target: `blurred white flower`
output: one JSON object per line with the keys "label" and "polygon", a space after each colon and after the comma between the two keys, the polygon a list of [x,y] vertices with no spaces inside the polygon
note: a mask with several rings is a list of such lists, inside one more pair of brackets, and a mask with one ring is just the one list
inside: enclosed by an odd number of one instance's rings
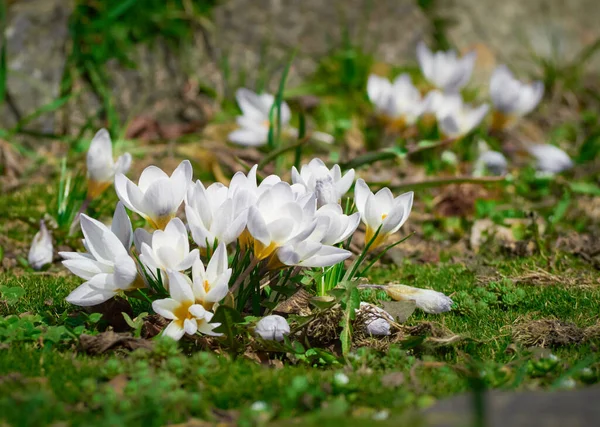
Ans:
{"label": "blurred white flower", "polygon": [[[241,88],[236,91],[236,99],[243,115],[237,117],[236,121],[240,128],[230,133],[228,139],[232,142],[246,146],[260,146],[268,143],[268,135],[270,124],[270,112],[276,98],[273,95],[265,93],[259,95],[245,88]],[[281,126],[283,130],[288,127],[291,117],[291,112],[287,103],[281,102]]]}
{"label": "blurred white flower", "polygon": [[199,255],[198,249],[194,249],[190,251],[188,234],[185,226],[179,218],[173,218],[167,225],[164,230],[157,230],[152,234],[151,245],[146,242],[141,243],[141,251],[139,258],[149,274],[154,275],[160,274],[167,290],[166,278],[165,274],[167,270],[184,271],[192,267]]}
{"label": "blurred white flower", "polygon": [[[242,196],[248,193],[240,192],[237,198],[229,198],[229,189],[221,183],[213,183],[206,189],[199,179],[195,184],[191,185],[187,192],[185,211],[191,233],[196,244],[201,248],[214,247],[215,241],[229,244],[235,241],[240,235],[246,226],[247,206],[250,202],[239,201]],[[236,201],[243,203],[242,209],[236,209]]]}
{"label": "blurred white flower", "polygon": [[314,231],[316,224],[314,213],[316,206],[314,196],[303,203],[297,200],[290,184],[283,182],[278,182],[264,191],[259,197],[255,205],[250,206],[248,213],[247,229],[253,239],[254,247],[254,256],[261,260],[270,256],[276,249],[285,245],[290,245],[303,241]]}
{"label": "blurred white flower", "polygon": [[404,300],[415,301],[417,309],[419,308],[427,313],[435,314],[450,311],[453,303],[451,298],[440,292],[432,290],[419,288],[403,285],[388,285],[386,288],[386,292],[395,300]]}
{"label": "blurred white flower", "polygon": [[468,134],[480,124],[489,111],[489,104],[483,104],[478,107],[474,107],[464,103],[461,95],[457,93],[449,94],[438,91],[432,91],[426,96],[427,107],[427,111],[435,114],[440,132],[447,137],[456,138],[464,136]]}
{"label": "blurred white flower", "polygon": [[477,159],[474,166],[474,176],[484,176],[486,173],[497,176],[504,175],[507,173],[508,163],[505,157],[501,152],[495,151],[485,151]]}
{"label": "blurred white flower", "polygon": [[336,385],[340,386],[344,386],[348,384],[350,380],[349,379],[347,375],[342,372],[336,372],[334,375],[333,381]]}
{"label": "blurred white flower", "polygon": [[365,315],[365,319],[364,326],[367,333],[374,336],[385,336],[390,335],[391,324],[389,323],[394,321],[393,317],[387,312],[379,307],[365,302],[360,302],[360,308],[355,311]]}
{"label": "blurred white flower", "polygon": [[319,207],[329,203],[338,203],[351,187],[354,180],[355,174],[354,169],[350,169],[343,176],[340,167],[336,164],[330,170],[320,158],[315,158],[307,164],[301,167],[300,172],[294,167],[292,167],[292,183],[303,185],[307,191],[315,193]]}
{"label": "blurred white flower", "polygon": [[573,167],[573,162],[566,152],[555,146],[548,144],[535,144],[527,147],[528,153],[536,159],[536,169],[541,172],[553,174],[560,173]]}
{"label": "blurred white flower", "polygon": [[220,243],[210,259],[206,268],[199,257],[195,261],[192,267],[192,286],[194,293],[196,303],[200,304],[207,310],[212,310],[215,304],[224,298],[227,294],[229,290],[229,283],[232,273],[232,269],[228,267],[228,261],[225,243]]}
{"label": "blurred white flower", "polygon": [[103,192],[114,182],[115,174],[124,174],[130,169],[132,158],[130,154],[126,153],[118,158],[115,163],[113,159],[113,150],[110,135],[106,129],[101,129],[95,135],[91,143],[87,153],[88,199],[94,199]]}
{"label": "blurred white flower", "polygon": [[53,257],[53,248],[52,237],[43,220],[40,220],[40,230],[35,235],[30,248],[28,258],[29,265],[35,270],[41,270],[46,265],[52,263]]}
{"label": "blurred white flower", "polygon": [[67,296],[66,300],[73,304],[81,306],[93,306],[106,301],[122,291],[132,290],[140,286],[140,282],[136,281],[137,275],[136,264],[128,252],[130,243],[131,229],[131,224],[122,204],[118,203],[113,220],[112,229],[82,213],[80,222],[84,238],[84,245],[88,253],[62,252],[58,254],[64,259],[63,265],[76,275],[86,280],[85,282]]}
{"label": "blurred white flower", "polygon": [[490,83],[490,94],[495,111],[493,126],[498,129],[508,127],[517,121],[517,119],[524,116],[532,111],[538,104],[543,96],[544,90],[544,86],[541,81],[537,81],[530,84],[523,83],[515,78],[509,69],[504,65],[497,67],[492,75]]}
{"label": "blurred white flower", "polygon": [[284,335],[288,335],[290,332],[290,328],[285,318],[279,315],[268,315],[258,321],[255,327],[255,334],[261,337],[262,339],[272,341],[283,341]]}
{"label": "blurred white flower", "polygon": [[137,186],[121,173],[117,174],[115,180],[115,189],[120,200],[130,209],[143,217],[156,229],[163,229],[175,215],[186,195],[187,189],[191,183],[192,175],[192,166],[188,160],[183,160],[170,177],[156,166],[150,166],[145,169],[140,176]]}
{"label": "blurred white flower", "polygon": [[476,52],[471,52],[465,55],[460,59],[454,50],[431,52],[424,42],[420,42],[417,47],[417,57],[422,73],[429,82],[438,88],[446,92],[459,92],[468,82],[470,78],[474,67],[476,56]]}
{"label": "blurred white flower", "polygon": [[167,319],[172,320],[170,324],[164,329],[163,334],[175,340],[180,340],[184,334],[194,335],[198,332],[208,335],[216,336],[220,335],[212,330],[220,325],[210,323],[214,313],[209,312],[201,305],[195,303],[195,297],[189,282],[189,278],[181,273],[175,271],[169,270],[168,275],[170,286],[169,292],[171,297],[152,302],[152,307],[155,312]]}
{"label": "blurred white flower", "polygon": [[356,181],[355,190],[355,204],[361,216],[362,221],[366,226],[365,244],[372,240],[379,227],[381,227],[379,233],[371,245],[371,250],[376,248],[382,244],[388,236],[398,231],[408,218],[412,208],[414,192],[408,192],[394,198],[389,188],[383,188],[375,194],[372,193],[364,180],[360,179]]}
{"label": "blurred white flower", "polygon": [[375,106],[378,113],[395,123],[396,126],[400,127],[414,124],[424,111],[426,105],[419,90],[413,84],[409,74],[404,73],[397,77],[392,84],[387,78],[374,75],[370,75],[367,84],[367,92],[370,100]]}

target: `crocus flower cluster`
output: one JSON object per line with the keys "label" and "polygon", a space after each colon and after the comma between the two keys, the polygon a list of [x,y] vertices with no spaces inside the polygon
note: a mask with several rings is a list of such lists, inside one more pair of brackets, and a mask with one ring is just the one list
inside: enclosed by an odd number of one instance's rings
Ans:
{"label": "crocus flower cluster", "polygon": [[[499,65],[492,74],[489,86],[490,105],[486,103],[476,106],[464,102],[461,92],[469,82],[475,65],[476,53],[470,52],[460,58],[454,50],[433,52],[421,41],[417,47],[417,57],[421,72],[428,86],[420,89],[413,84],[410,76],[406,73],[400,75],[392,82],[385,78],[374,74],[369,76],[367,84],[367,96],[374,106],[376,114],[383,119],[387,129],[397,131],[416,124],[419,119],[428,124],[427,118],[435,118],[440,134],[445,137],[458,139],[470,133],[480,125],[492,109],[491,130],[506,130],[512,127],[523,117],[533,111],[542,99],[544,92],[544,85],[539,80],[528,84],[517,79],[506,65]],[[566,153],[557,147],[545,144],[529,144],[526,149],[536,162],[536,168],[543,173],[559,173],[572,167],[573,163]],[[474,169],[477,176],[487,172],[498,176],[507,172],[507,162],[503,154],[496,151],[482,150]]]}
{"label": "crocus flower cluster", "polygon": [[[219,335],[213,330],[218,325],[211,323],[216,306],[231,292],[234,296],[242,276],[234,277],[228,254],[248,253],[251,260],[250,264],[265,274],[293,267],[295,272],[302,268],[320,268],[342,263],[352,255],[345,243],[350,239],[362,220],[366,227],[366,244],[371,248],[379,247],[406,222],[412,208],[413,192],[395,198],[387,187],[373,194],[362,179],[357,180],[354,196],[357,212],[344,212],[342,201],[354,183],[354,169],[343,173],[338,165],[329,168],[319,159],[314,159],[297,170],[291,169],[292,183],[285,182],[278,175],[271,175],[258,182],[256,165],[246,173],[236,172],[228,186],[216,182],[207,186],[199,180],[192,182],[193,171],[189,161],[185,160],[169,175],[155,166],[149,166],[141,174],[136,184],[118,171],[115,177],[115,189],[119,200],[110,227],[82,213],[80,220],[86,253],[60,252],[65,267],[86,281],[67,297],[67,301],[80,306],[91,306],[100,304],[115,296],[125,294],[142,295],[153,300],[153,311],[172,321],[163,333],[177,340],[188,334]],[[147,221],[148,228],[133,229],[126,207]],[[277,338],[285,328],[273,328],[264,322],[257,326],[257,333],[266,336],[273,332]],[[179,217],[185,212],[186,223]]]}
{"label": "crocus flower cluster", "polygon": [[[239,145],[251,147],[258,147],[267,144],[269,136],[269,130],[272,125],[278,124],[281,132],[283,136],[294,137],[298,137],[298,130],[290,125],[292,115],[288,104],[284,101],[280,102],[279,113],[274,110],[275,102],[275,98],[272,94],[266,93],[257,94],[246,88],[241,88],[236,91],[236,101],[242,113],[242,115],[235,118],[239,128],[231,132],[228,136],[229,141]],[[333,136],[319,131],[314,131],[310,134],[312,139],[328,144],[335,142]]]}

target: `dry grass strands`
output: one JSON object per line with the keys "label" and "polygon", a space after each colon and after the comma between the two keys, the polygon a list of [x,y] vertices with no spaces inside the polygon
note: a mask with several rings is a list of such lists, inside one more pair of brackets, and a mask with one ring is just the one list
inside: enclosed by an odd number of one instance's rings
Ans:
{"label": "dry grass strands", "polygon": [[573,324],[561,321],[557,319],[542,319],[524,322],[517,324],[512,327],[513,339],[522,344],[529,347],[533,346],[538,347],[555,347],[573,344],[578,344],[584,341],[586,337],[585,330],[580,328]]}

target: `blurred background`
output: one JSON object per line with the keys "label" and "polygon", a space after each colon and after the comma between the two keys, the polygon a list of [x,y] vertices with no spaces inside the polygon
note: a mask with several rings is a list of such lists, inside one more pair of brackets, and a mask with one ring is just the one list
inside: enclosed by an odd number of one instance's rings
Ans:
{"label": "blurred background", "polygon": [[[292,53],[296,52],[286,85],[286,98],[295,95],[330,95],[335,90],[364,89],[368,73],[391,64],[415,65],[415,45],[423,39],[433,48],[455,47],[458,51],[478,50],[478,65],[474,82],[486,82],[495,65],[505,63],[532,78],[543,78],[551,97],[554,89],[585,91],[597,75],[600,57],[595,55],[600,35],[600,8],[595,0],[443,0],[201,0],[4,0],[1,12],[3,31],[0,66],[0,125],[5,137],[61,138],[67,135],[76,138],[106,125],[111,132],[131,136],[172,136],[200,130],[210,119],[217,118],[223,101],[233,103],[233,93],[239,86],[276,91],[281,73]],[[583,101],[571,98],[571,104]]]}

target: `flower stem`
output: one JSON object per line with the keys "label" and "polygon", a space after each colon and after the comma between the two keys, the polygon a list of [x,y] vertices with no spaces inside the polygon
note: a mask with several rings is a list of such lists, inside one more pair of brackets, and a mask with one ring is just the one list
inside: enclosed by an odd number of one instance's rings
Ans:
{"label": "flower stem", "polygon": [[261,261],[258,257],[253,257],[250,263],[244,271],[239,275],[234,283],[230,288],[230,293],[234,294],[240,286],[249,275],[260,262]]}

